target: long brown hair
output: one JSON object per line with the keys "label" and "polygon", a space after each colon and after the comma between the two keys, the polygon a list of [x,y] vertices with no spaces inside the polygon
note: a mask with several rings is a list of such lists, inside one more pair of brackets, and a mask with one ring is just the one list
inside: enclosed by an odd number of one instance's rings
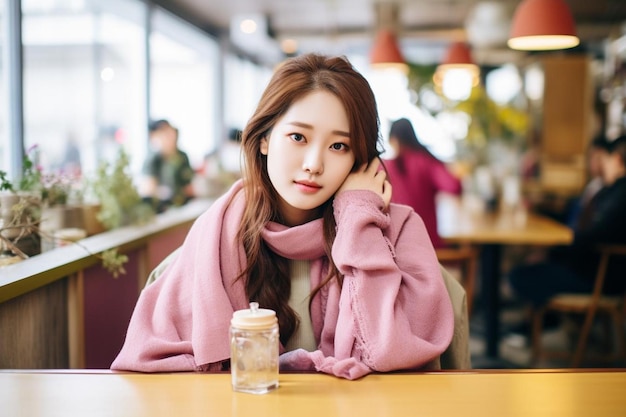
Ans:
{"label": "long brown hair", "polygon": [[[354,69],[347,59],[340,57],[330,57],[314,54],[307,54],[287,60],[277,69],[266,88],[254,113],[242,134],[242,149],[244,157],[243,176],[247,204],[238,233],[238,239],[242,242],[248,265],[239,277],[245,280],[246,293],[249,299],[256,301],[265,308],[274,309],[277,313],[280,329],[281,342],[286,344],[298,325],[298,317],[288,304],[291,287],[288,260],[272,252],[262,239],[261,232],[268,221],[282,222],[277,193],[270,180],[267,168],[267,157],[260,152],[261,140],[268,135],[279,118],[284,115],[293,103],[311,92],[322,90],[332,93],[341,101],[348,116],[352,150],[356,159],[353,170],[377,157],[380,153],[377,147],[379,140],[379,122],[374,95],[366,79]],[[325,251],[329,261],[327,276],[320,288],[335,276],[341,286],[342,277],[332,260],[331,249],[336,233],[331,198],[323,208]],[[312,293],[311,300],[319,289]]]}
{"label": "long brown hair", "polygon": [[416,134],[412,123],[406,118],[402,118],[393,122],[390,128],[389,134],[389,138],[394,138],[397,140],[399,147],[399,153],[396,158],[396,165],[399,171],[403,176],[406,175],[406,167],[404,150],[409,149],[414,151],[421,152],[433,159],[439,161],[428,149],[428,148],[421,143]]}

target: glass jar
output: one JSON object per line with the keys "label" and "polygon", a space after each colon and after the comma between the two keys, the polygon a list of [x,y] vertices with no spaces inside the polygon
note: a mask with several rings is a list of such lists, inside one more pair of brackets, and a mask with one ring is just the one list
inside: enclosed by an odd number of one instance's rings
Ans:
{"label": "glass jar", "polygon": [[279,330],[275,311],[267,309],[259,309],[258,303],[251,301],[249,309],[235,311],[232,318],[230,330],[231,350],[231,371],[232,387],[234,391],[258,394],[268,393],[278,387],[279,361]]}

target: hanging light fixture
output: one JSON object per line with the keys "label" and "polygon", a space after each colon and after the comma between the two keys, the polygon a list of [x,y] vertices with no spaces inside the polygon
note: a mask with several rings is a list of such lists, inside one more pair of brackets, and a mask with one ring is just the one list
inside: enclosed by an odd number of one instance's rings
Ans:
{"label": "hanging light fixture", "polygon": [[408,73],[408,67],[399,46],[394,29],[398,26],[397,11],[397,4],[384,2],[375,5],[376,9],[376,15],[378,20],[377,25],[378,28],[374,43],[370,51],[370,62],[373,68],[395,68],[405,73]]}
{"label": "hanging light fixture", "polygon": [[581,42],[576,35],[575,23],[571,12],[564,0],[523,0],[518,6],[514,15],[511,28],[510,37],[507,43],[511,49],[522,50],[547,50],[568,49],[576,46]]}
{"label": "hanging light fixture", "polygon": [[454,42],[449,47],[446,52],[444,59],[438,68],[446,69],[447,68],[463,68],[474,71],[478,69],[477,65],[474,63],[469,45],[465,42]]}
{"label": "hanging light fixture", "polygon": [[453,42],[447,50],[442,63],[438,66],[433,78],[436,84],[441,85],[445,73],[451,70],[461,70],[465,71],[472,76],[473,84],[474,85],[478,84],[480,71],[478,65],[475,64],[472,57],[469,45],[464,42]]}
{"label": "hanging light fixture", "polygon": [[392,30],[388,29],[380,29],[377,34],[372,48],[370,52],[370,61],[373,67],[377,68],[386,67],[396,67],[400,69],[405,69],[407,66],[401,51],[398,45],[396,37]]}
{"label": "hanging light fixture", "polygon": [[437,68],[433,76],[433,80],[436,85],[441,88],[444,95],[453,100],[466,100],[470,96],[472,88],[478,84],[480,72],[478,65],[475,64],[472,58],[470,49],[467,43],[463,42],[455,42],[450,45],[442,62]]}

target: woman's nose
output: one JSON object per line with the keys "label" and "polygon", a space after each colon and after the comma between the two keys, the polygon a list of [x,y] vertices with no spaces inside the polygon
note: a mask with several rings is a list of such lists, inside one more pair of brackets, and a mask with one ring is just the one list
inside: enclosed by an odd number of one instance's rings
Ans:
{"label": "woman's nose", "polygon": [[318,175],[323,172],[323,158],[322,151],[314,147],[310,147],[307,151],[304,156],[303,163],[302,167],[304,171],[309,173]]}

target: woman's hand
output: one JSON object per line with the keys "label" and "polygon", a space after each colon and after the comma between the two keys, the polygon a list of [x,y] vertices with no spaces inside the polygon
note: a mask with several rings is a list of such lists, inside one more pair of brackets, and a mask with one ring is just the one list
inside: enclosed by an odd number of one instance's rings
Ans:
{"label": "woman's hand", "polygon": [[381,196],[383,200],[385,209],[388,209],[392,194],[392,186],[386,178],[386,172],[379,167],[381,163],[379,159],[375,159],[368,164],[365,164],[356,171],[349,174],[336,194],[350,190],[370,190]]}

